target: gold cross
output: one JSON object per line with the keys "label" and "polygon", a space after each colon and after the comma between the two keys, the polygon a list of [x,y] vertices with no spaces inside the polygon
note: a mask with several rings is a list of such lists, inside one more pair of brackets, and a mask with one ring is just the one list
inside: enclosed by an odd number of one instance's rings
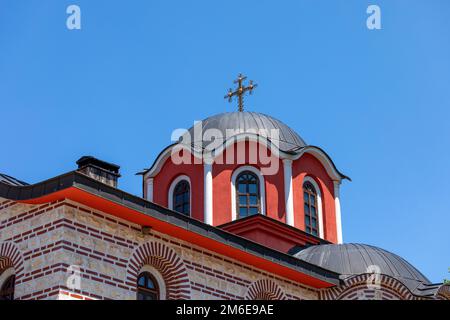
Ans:
{"label": "gold cross", "polygon": [[244,94],[248,91],[250,95],[252,94],[252,90],[257,86],[257,84],[253,84],[252,80],[249,81],[249,85],[247,87],[243,85],[243,81],[248,78],[246,77],[241,74],[239,74],[238,79],[233,82],[238,84],[238,86],[234,92],[233,92],[231,88],[230,88],[228,94],[223,98],[227,99],[228,97],[229,102],[231,102],[233,96],[237,96],[238,98],[239,111],[242,112],[244,108]]}

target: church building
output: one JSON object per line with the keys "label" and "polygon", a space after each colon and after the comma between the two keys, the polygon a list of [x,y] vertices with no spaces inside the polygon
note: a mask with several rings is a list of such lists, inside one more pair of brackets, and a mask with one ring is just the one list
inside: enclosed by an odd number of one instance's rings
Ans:
{"label": "church building", "polygon": [[89,156],[83,156],[77,161],[75,170],[32,185],[0,173],[0,299],[78,299],[82,300],[101,299],[139,300],[176,299],[275,300],[280,299],[315,300],[364,299],[450,299],[450,285],[432,283],[417,269],[398,255],[370,245],[343,242],[340,189],[342,184],[350,183],[350,178],[340,171],[325,150],[307,143],[285,123],[269,115],[244,110],[244,95],[253,91],[256,86],[241,75],[236,79],[237,89],[228,93],[225,98],[238,100],[238,111],[213,115],[199,122],[180,136],[178,141],[162,150],[150,166],[138,174],[142,176],[142,196],[131,195],[119,188],[120,166]]}

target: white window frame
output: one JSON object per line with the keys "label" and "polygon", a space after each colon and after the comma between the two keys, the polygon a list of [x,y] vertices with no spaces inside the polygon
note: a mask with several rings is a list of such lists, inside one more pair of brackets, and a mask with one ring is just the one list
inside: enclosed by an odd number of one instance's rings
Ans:
{"label": "white window frame", "polygon": [[321,190],[317,182],[310,176],[305,176],[302,183],[301,188],[302,186],[302,204],[304,208],[304,201],[303,197],[304,189],[304,185],[306,182],[310,182],[313,186],[316,192],[317,198],[318,215],[319,231],[319,237],[323,239],[324,237],[323,222],[322,201],[322,197]]}
{"label": "white window frame", "polygon": [[[166,290],[165,282],[161,274],[157,269],[150,265],[144,265],[141,269],[138,275],[138,277],[141,273],[146,272],[150,273],[157,282],[157,283],[159,290],[159,300],[166,300],[167,288]],[[138,285],[136,282],[136,286]]]}
{"label": "white window frame", "polygon": [[249,171],[253,173],[257,176],[259,180],[260,196],[260,204],[261,214],[265,215],[265,181],[263,176],[258,168],[251,166],[242,166],[234,170],[231,179],[231,193],[232,215],[232,221],[237,220],[237,215],[236,192],[236,180],[239,174],[245,171]]}
{"label": "white window frame", "polygon": [[192,214],[192,187],[190,179],[187,175],[178,175],[172,182],[169,188],[168,195],[168,207],[170,210],[174,210],[173,207],[173,193],[175,188],[178,183],[184,180],[188,182],[189,186],[189,193],[190,199],[189,204],[190,208],[189,212],[190,212],[189,216],[193,215]]}

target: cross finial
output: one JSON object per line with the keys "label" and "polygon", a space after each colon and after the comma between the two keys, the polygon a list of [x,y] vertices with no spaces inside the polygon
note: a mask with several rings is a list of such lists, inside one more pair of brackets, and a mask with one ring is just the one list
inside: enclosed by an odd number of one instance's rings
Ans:
{"label": "cross finial", "polygon": [[234,92],[230,87],[228,94],[223,98],[230,100],[228,101],[231,102],[233,96],[237,96],[238,98],[238,109],[241,113],[242,112],[244,108],[244,94],[248,91],[251,95],[253,90],[257,85],[258,84],[253,84],[252,80],[249,81],[249,85],[247,86],[243,86],[243,81],[247,79],[247,77],[246,77],[241,74],[239,74],[238,78],[233,82],[239,85],[238,86]]}

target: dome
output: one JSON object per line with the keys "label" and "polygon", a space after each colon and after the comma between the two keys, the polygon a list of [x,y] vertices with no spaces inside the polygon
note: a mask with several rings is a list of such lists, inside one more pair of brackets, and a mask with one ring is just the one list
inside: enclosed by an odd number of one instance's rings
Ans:
{"label": "dome", "polygon": [[412,291],[422,284],[426,284],[430,283],[426,277],[408,262],[399,256],[380,248],[363,244],[327,244],[312,246],[297,252],[294,256],[302,260],[338,273],[345,277],[366,273],[369,266],[374,265],[380,267],[380,273],[395,278],[400,281]]}
{"label": "dome", "polygon": [[[270,135],[271,129],[279,129],[279,148],[283,151],[288,151],[306,146],[305,142],[295,131],[279,120],[265,114],[253,112],[228,112],[215,115],[207,118],[202,121],[202,133],[209,129],[218,129],[223,135],[225,141],[227,129],[238,130],[240,131],[233,135],[258,132],[261,130],[266,130],[267,134]],[[204,147],[208,145],[211,141],[194,141],[193,144],[197,146]],[[191,127],[188,131],[192,138],[194,136],[193,131],[195,127]]]}

